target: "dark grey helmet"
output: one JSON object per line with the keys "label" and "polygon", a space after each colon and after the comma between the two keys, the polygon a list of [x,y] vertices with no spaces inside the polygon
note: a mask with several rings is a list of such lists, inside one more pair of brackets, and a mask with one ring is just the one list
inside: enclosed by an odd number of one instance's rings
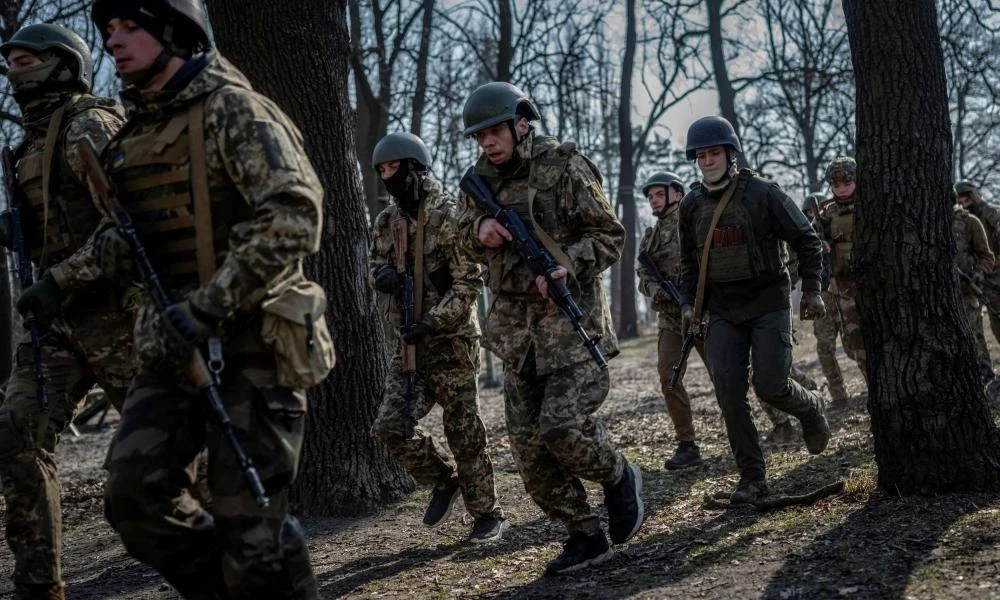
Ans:
{"label": "dark grey helmet", "polygon": [[57,25],[45,23],[28,25],[19,30],[8,40],[0,46],[0,52],[6,60],[12,49],[17,48],[25,49],[35,54],[48,51],[55,51],[63,53],[76,63],[77,81],[85,91],[90,91],[93,77],[93,61],[90,49],[86,42],[77,34],[68,28]]}
{"label": "dark grey helmet", "polygon": [[641,188],[644,196],[647,195],[650,189],[657,186],[668,187],[673,186],[683,193],[684,186],[678,175],[671,172],[657,172],[650,176]]}
{"label": "dark grey helmet", "polygon": [[516,118],[520,116],[532,121],[541,119],[540,114],[530,98],[521,90],[512,84],[504,82],[491,82],[481,86],[472,92],[466,101],[463,109],[464,135],[470,136],[481,130]]}
{"label": "dark grey helmet", "polygon": [[380,164],[392,161],[410,159],[414,160],[425,167],[429,167],[432,161],[430,154],[424,142],[416,135],[406,132],[396,132],[384,136],[374,147],[371,164],[374,169]]}
{"label": "dark grey helmet", "polygon": [[698,119],[690,125],[687,133],[686,156],[688,160],[694,160],[698,149],[716,146],[730,146],[737,152],[742,152],[741,143],[731,123],[724,118],[716,116],[706,116]]}
{"label": "dark grey helmet", "polygon": [[106,27],[116,9],[123,5],[137,10],[144,4],[150,5],[154,18],[162,18],[166,21],[164,25],[172,25],[166,28],[171,39],[161,39],[165,47],[190,46],[187,50],[192,52],[211,47],[209,18],[201,0],[146,0],[142,2],[135,0],[95,0],[91,13],[91,18],[106,45],[108,38]]}
{"label": "dark grey helmet", "polygon": [[960,195],[969,193],[978,194],[978,188],[974,182],[968,181],[960,181],[954,184],[954,191],[956,195]]}

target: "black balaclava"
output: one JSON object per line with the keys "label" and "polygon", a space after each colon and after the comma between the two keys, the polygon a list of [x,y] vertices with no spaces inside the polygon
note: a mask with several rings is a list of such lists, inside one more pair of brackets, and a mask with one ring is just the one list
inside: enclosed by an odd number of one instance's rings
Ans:
{"label": "black balaclava", "polygon": [[400,161],[400,166],[394,174],[383,182],[390,195],[394,198],[399,206],[408,214],[415,215],[423,198],[422,182],[427,169],[422,165],[411,159]]}

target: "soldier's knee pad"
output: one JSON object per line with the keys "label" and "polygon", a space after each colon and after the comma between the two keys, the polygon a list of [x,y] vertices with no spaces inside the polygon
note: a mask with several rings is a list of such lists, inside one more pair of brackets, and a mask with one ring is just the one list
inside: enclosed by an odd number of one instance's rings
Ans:
{"label": "soldier's knee pad", "polygon": [[29,444],[22,427],[21,427],[15,414],[6,405],[0,408],[0,461],[9,460],[27,448]]}

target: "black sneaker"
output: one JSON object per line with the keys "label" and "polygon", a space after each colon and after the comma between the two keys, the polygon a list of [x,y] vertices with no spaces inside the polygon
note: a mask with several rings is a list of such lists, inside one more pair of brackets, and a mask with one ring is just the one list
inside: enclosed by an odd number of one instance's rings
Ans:
{"label": "black sneaker", "polygon": [[468,540],[474,543],[486,543],[501,539],[504,531],[508,528],[508,522],[504,517],[484,516],[476,519]]}
{"label": "black sneaker", "polygon": [[443,486],[434,487],[428,506],[423,517],[423,524],[429,527],[433,527],[439,524],[447,518],[450,514],[454,503],[460,493],[460,488],[456,481],[453,480]]}
{"label": "black sneaker", "polygon": [[612,543],[621,544],[631,539],[643,523],[644,515],[643,503],[640,495],[642,490],[642,479],[640,469],[634,465],[626,463],[622,476],[616,484],[610,486],[604,485],[605,503],[608,511],[609,521],[609,533]]}
{"label": "black sneaker", "polygon": [[738,484],[736,489],[730,494],[730,503],[734,505],[739,504],[752,504],[761,499],[765,498],[769,493],[765,480],[747,480],[741,479]]}
{"label": "black sneaker", "polygon": [[693,442],[681,442],[678,446],[673,456],[665,462],[665,468],[669,470],[679,470],[701,465],[703,461],[701,456],[699,447]]}
{"label": "black sneaker", "polygon": [[577,571],[605,562],[613,556],[614,552],[609,545],[605,535],[603,531],[589,536],[579,532],[572,533],[564,545],[562,553],[556,558],[548,563],[545,571],[545,575],[561,575]]}

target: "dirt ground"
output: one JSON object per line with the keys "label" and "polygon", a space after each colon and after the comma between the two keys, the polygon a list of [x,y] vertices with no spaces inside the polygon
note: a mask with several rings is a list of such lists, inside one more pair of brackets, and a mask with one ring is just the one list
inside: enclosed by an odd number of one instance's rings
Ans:
{"label": "dirt ground", "polygon": [[[906,499],[873,492],[875,472],[863,381],[858,370],[841,355],[852,399],[848,409],[830,414],[835,436],[824,454],[811,458],[800,444],[765,445],[771,491],[784,494],[800,493],[840,479],[848,479],[847,492],[812,505],[759,514],[750,509],[721,511],[702,508],[705,494],[730,490],[735,484],[734,466],[706,371],[695,355],[685,381],[692,396],[704,467],[678,473],[662,469],[674,448],[673,433],[656,380],[655,334],[625,343],[623,355],[611,362],[612,392],[600,412],[619,447],[643,470],[647,520],[637,536],[608,563],[572,577],[542,578],[545,563],[559,553],[565,532],[544,516],[523,491],[504,432],[501,395],[495,388],[481,392],[481,407],[489,432],[501,501],[512,525],[501,542],[481,547],[465,542],[471,523],[458,503],[449,521],[434,530],[419,525],[428,494],[424,489],[377,515],[360,519],[302,519],[309,533],[312,558],[324,598],[772,598],[782,600],[826,598],[1000,598],[1000,495],[955,495]],[[105,425],[84,427],[81,438],[66,437],[58,449],[63,487],[67,597],[73,599],[170,599],[178,597],[155,572],[129,559],[101,515],[101,461],[115,424],[113,417]],[[797,332],[796,364],[818,382],[822,381],[810,330]],[[6,576],[13,568],[6,545],[0,545],[0,571]],[[755,400],[751,400],[762,436],[771,428]],[[601,505],[600,486],[588,485],[593,504]],[[0,580],[0,598],[10,597],[10,582]],[[438,412],[425,420],[440,432]]]}

